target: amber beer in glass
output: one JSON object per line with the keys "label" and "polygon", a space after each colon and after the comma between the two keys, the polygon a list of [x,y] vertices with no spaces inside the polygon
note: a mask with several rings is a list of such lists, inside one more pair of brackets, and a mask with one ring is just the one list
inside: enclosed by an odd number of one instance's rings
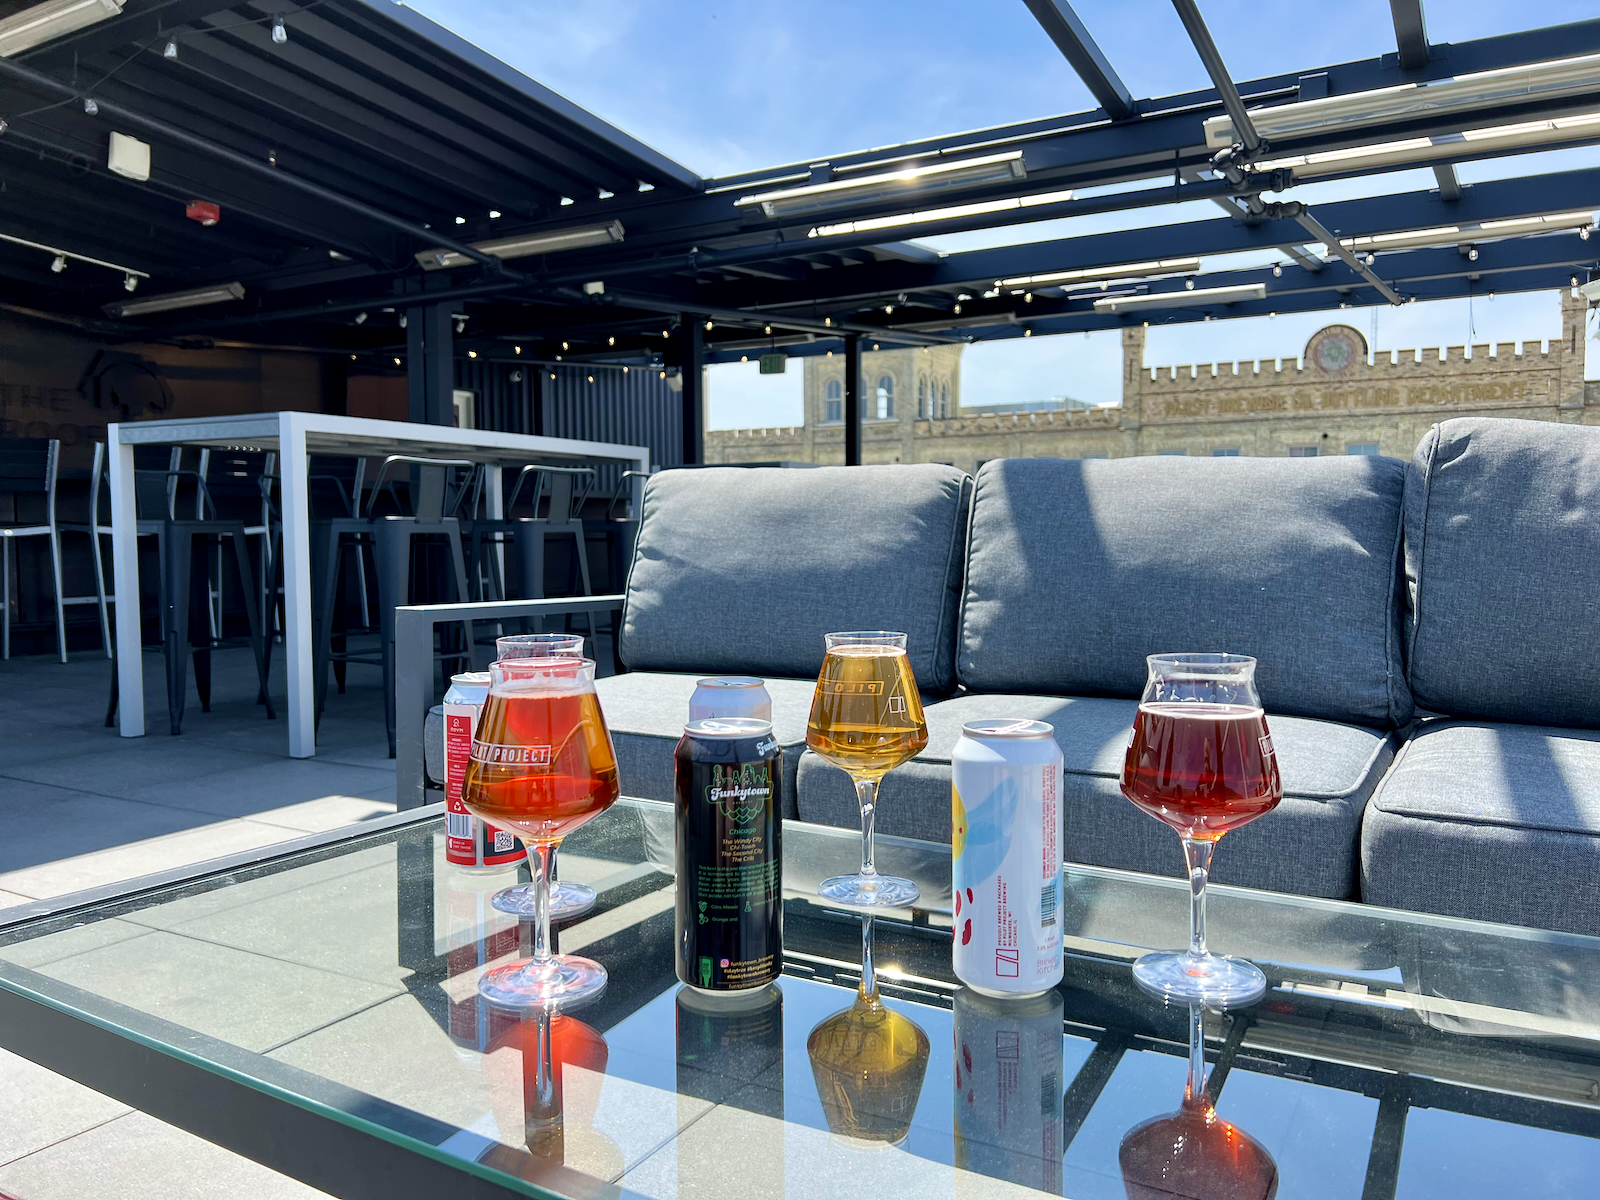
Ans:
{"label": "amber beer in glass", "polygon": [[480,980],[480,995],[510,1009],[557,1005],[597,993],[605,986],[606,973],[598,963],[574,956],[553,956],[549,949],[550,852],[568,834],[614,803],[619,793],[615,754],[594,687],[595,662],[570,656],[503,660],[492,665],[489,697],[479,723],[463,789],[463,802],[470,812],[501,827],[517,830],[527,846],[535,893],[534,959],[490,972]]}
{"label": "amber beer in glass", "polygon": [[[497,659],[501,661],[526,658],[561,657],[584,658],[582,635],[548,633],[501,636],[496,641]],[[552,920],[570,919],[591,910],[597,900],[593,889],[583,884],[560,880],[556,846],[550,850],[550,915]],[[497,911],[529,919],[535,916],[535,889],[531,883],[504,888],[492,897],[491,904]]]}
{"label": "amber beer in glass", "polygon": [[1205,889],[1214,844],[1228,831],[1267,813],[1281,801],[1282,789],[1272,742],[1254,682],[1255,658],[1224,654],[1166,654],[1149,656],[1147,681],[1123,767],[1120,790],[1143,811],[1173,827],[1181,836],[1191,887],[1191,944],[1188,951],[1149,953],[1134,963],[1135,979],[1149,991],[1169,999],[1216,1005],[1251,1004],[1265,993],[1265,976],[1252,962],[1207,952],[1205,930]]}
{"label": "amber beer in glass", "polygon": [[919,888],[909,880],[877,874],[874,863],[873,844],[877,788],[882,777],[920,752],[927,744],[926,726],[916,683],[906,652],[906,634],[875,631],[826,634],[826,654],[818,679],[807,731],[807,748],[852,776],[862,815],[863,837],[862,869],[858,875],[828,878],[818,887],[821,895],[842,904],[864,907],[907,907],[919,897]]}

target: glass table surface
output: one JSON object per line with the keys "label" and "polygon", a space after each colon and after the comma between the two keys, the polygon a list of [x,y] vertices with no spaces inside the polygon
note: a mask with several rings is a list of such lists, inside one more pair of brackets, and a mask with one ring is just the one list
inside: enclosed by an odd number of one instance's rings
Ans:
{"label": "glass table surface", "polygon": [[[897,1017],[892,1038],[844,1018],[845,1035],[811,1036],[824,1020],[852,1008],[863,934],[859,916],[818,902],[815,884],[857,863],[859,833],[791,822],[784,827],[785,969],[776,988],[734,1009],[685,993],[673,975],[672,808],[626,799],[566,841],[559,873],[597,889],[596,909],[558,928],[557,949],[597,958],[611,973],[601,997],[551,1018],[489,1009],[476,995],[478,974],[525,951],[529,931],[488,905],[520,872],[469,873],[446,864],[438,809],[387,819],[380,827],[173,882],[147,884],[0,927],[0,1044],[328,1191],[347,1196],[454,1195],[716,1197],[1245,1195],[1223,1176],[1157,1193],[1125,1187],[1118,1151],[1130,1129],[1181,1106],[1189,1016],[1137,991],[1128,964],[1145,949],[1186,944],[1186,883],[1068,864],[1064,917],[1065,982],[1041,1002],[997,1004],[958,987],[951,970],[950,847],[880,837],[879,868],[919,882],[923,907],[878,917],[874,932],[881,994]],[[1270,982],[1260,1005],[1205,1018],[1216,1110],[1271,1154],[1281,1196],[1359,1200],[1596,1194],[1600,1187],[1600,940],[1218,886],[1211,890],[1213,948],[1257,960]]]}

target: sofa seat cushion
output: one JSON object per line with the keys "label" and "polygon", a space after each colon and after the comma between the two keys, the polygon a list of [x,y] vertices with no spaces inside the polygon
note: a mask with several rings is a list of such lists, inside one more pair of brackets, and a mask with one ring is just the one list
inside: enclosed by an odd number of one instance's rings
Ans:
{"label": "sofa seat cushion", "polygon": [[[948,842],[950,838],[950,757],[965,722],[993,717],[1022,717],[1050,722],[1063,755],[1066,828],[1065,857],[1071,861],[1171,875],[1184,874],[1178,834],[1137,809],[1120,794],[1119,777],[1138,701],[1029,695],[965,694],[928,706],[929,745],[919,757],[889,775],[881,789],[877,828],[888,834]],[[1333,898],[1348,898],[1355,893],[1359,825],[1366,800],[1394,754],[1395,736],[1364,727],[1272,714],[1269,719],[1286,797],[1275,811],[1227,835],[1215,856],[1213,876],[1220,882]],[[806,821],[853,827],[860,821],[853,791],[845,773],[807,752],[800,761],[798,779],[799,816]]]}
{"label": "sofa seat cushion", "polygon": [[[633,672],[596,680],[596,688],[617,753],[621,788],[624,795],[669,802],[674,798],[674,752],[688,718],[689,702],[697,682],[706,673],[684,674]],[[815,679],[766,678],[765,685],[772,699],[774,732],[783,750],[784,816],[796,816],[795,783],[797,762],[804,745]]]}
{"label": "sofa seat cushion", "polygon": [[910,664],[921,689],[945,695],[955,688],[953,656],[971,481],[963,472],[938,463],[807,469],[729,467],[663,471],[649,479],[627,594],[618,653],[630,670],[816,677],[824,657],[827,631],[886,628],[907,633]]}
{"label": "sofa seat cushion", "polygon": [[1372,798],[1362,829],[1362,898],[1373,904],[1600,936],[1600,731],[1504,724],[1449,721],[1424,725],[1403,747],[1390,773]]}

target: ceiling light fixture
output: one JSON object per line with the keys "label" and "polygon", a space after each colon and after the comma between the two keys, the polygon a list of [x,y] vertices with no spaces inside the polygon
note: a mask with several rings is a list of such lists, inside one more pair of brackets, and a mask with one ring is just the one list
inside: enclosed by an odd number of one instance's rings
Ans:
{"label": "ceiling light fixture", "polygon": [[239,282],[230,283],[165,294],[138,301],[115,302],[104,305],[102,311],[114,318],[141,316],[231,301],[241,298],[245,293],[245,287]]}
{"label": "ceiling light fixture", "polygon": [[1088,281],[1109,282],[1135,278],[1152,278],[1167,275],[1191,274],[1200,271],[1201,263],[1199,257],[1190,257],[1125,263],[1030,275],[995,281],[998,287],[1045,286]]}
{"label": "ceiling light fixture", "polygon": [[0,241],[11,243],[47,253],[53,256],[67,260],[82,262],[119,272],[128,277],[149,278],[147,273],[107,261],[80,254],[54,246],[0,232]]}
{"label": "ceiling light fixture", "polygon": [[1067,190],[1022,197],[1010,197],[1005,199],[914,211],[895,215],[818,226],[809,231],[808,237],[826,237],[844,234],[876,231],[905,225],[963,219],[1005,211],[1016,210],[1068,201],[1074,198],[1074,192]]}
{"label": "ceiling light fixture", "polygon": [[766,217],[773,218],[817,212],[846,205],[865,204],[901,196],[1027,177],[1027,167],[1021,151],[1010,151],[970,159],[909,167],[893,172],[874,174],[741,197],[734,202],[736,207],[759,206]]}
{"label": "ceiling light fixture", "polygon": [[131,273],[124,276],[123,284],[125,291],[132,293],[137,289],[138,283],[138,277]]}
{"label": "ceiling light fixture", "polygon": [[1594,212],[1583,210],[1535,216],[1438,227],[1341,239],[1342,244],[1356,254],[1367,255],[1373,252],[1424,247],[1457,245],[1467,242],[1478,243],[1533,234],[1586,229],[1594,223]]}
{"label": "ceiling light fixture", "polygon": [[1190,291],[1153,293],[1099,298],[1093,302],[1096,311],[1114,313],[1154,308],[1177,307],[1188,307],[1198,304],[1226,304],[1265,298],[1266,286],[1261,283]]}
{"label": "ceiling light fixture", "polygon": [[[1351,94],[1250,110],[1249,114],[1259,136],[1272,143],[1396,121],[1451,115],[1506,103],[1526,102],[1589,94],[1600,88],[1600,55],[1587,55]],[[1238,139],[1230,117],[1217,115],[1203,122],[1208,148],[1228,148]]]}
{"label": "ceiling light fixture", "polygon": [[1272,160],[1258,164],[1264,170],[1289,168],[1298,180],[1402,166],[1448,156],[1455,162],[1467,157],[1487,157],[1553,143],[1583,140],[1600,136],[1600,113],[1591,112],[1567,117],[1475,129],[1429,137],[1412,138]]}
{"label": "ceiling light fixture", "polygon": [[11,57],[35,46],[76,31],[121,13],[125,0],[46,0],[0,21],[0,57]]}
{"label": "ceiling light fixture", "polygon": [[355,317],[353,322],[357,325],[362,325],[368,320],[368,312],[360,312]]}
{"label": "ceiling light fixture", "polygon": [[[625,232],[619,220],[602,224],[583,226],[473,243],[472,249],[503,259],[509,259],[581,248],[610,245],[624,240]],[[415,255],[417,262],[426,270],[446,269],[467,265],[474,261],[456,252],[438,248],[420,252]]]}

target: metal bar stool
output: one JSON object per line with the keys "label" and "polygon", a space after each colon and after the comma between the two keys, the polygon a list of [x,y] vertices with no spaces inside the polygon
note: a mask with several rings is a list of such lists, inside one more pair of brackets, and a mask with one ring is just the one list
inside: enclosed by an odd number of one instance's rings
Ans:
{"label": "metal bar stool", "polygon": [[[315,522],[313,563],[320,563],[314,670],[316,681],[316,711],[319,721],[325,706],[328,666],[342,661],[382,666],[389,756],[395,756],[394,632],[396,607],[411,602],[414,551],[442,538],[450,554],[452,583],[458,603],[469,599],[465,558],[462,550],[460,521],[454,514],[467,488],[451,486],[453,473],[475,471],[473,462],[395,455],[385,458],[366,500],[364,516]],[[345,545],[353,540],[366,543],[373,551],[378,586],[379,644],[377,657],[333,649],[334,630]],[[401,499],[397,489],[399,468],[417,468],[409,505]],[[470,624],[462,653],[443,656],[471,661],[472,653]],[[379,515],[385,497],[394,510],[412,509]]]}
{"label": "metal bar stool", "polygon": [[26,496],[43,496],[45,504],[43,523],[22,521],[16,507],[12,520],[0,522],[0,611],[0,657],[10,659],[10,634],[14,610],[11,587],[16,540],[47,536],[49,540],[54,586],[55,623],[60,662],[67,663],[60,539],[56,518],[56,482],[60,443],[58,439],[26,438],[0,438],[0,492],[10,492],[16,505]]}
{"label": "metal bar stool", "polygon": [[[595,469],[530,464],[520,470],[505,510],[512,510],[527,487],[533,516],[473,523],[471,542],[474,580],[480,580],[480,599],[487,599],[491,589],[495,599],[544,599],[546,540],[552,537],[571,537],[575,569],[569,572],[566,595],[593,595],[587,556],[586,535],[580,511],[595,481]],[[516,564],[516,596],[509,595],[500,572],[498,551],[510,536]],[[587,614],[591,639],[598,636],[593,614]]]}
{"label": "metal bar stool", "polygon": [[63,606],[94,604],[98,605],[103,651],[108,660],[114,657],[110,628],[109,609],[116,598],[107,592],[102,539],[112,537],[112,526],[102,520],[102,492],[105,492],[105,512],[109,515],[109,485],[105,442],[96,442],[90,480],[87,522],[60,522],[57,527],[61,533],[80,533],[88,536],[96,587],[94,595],[63,597]]}

